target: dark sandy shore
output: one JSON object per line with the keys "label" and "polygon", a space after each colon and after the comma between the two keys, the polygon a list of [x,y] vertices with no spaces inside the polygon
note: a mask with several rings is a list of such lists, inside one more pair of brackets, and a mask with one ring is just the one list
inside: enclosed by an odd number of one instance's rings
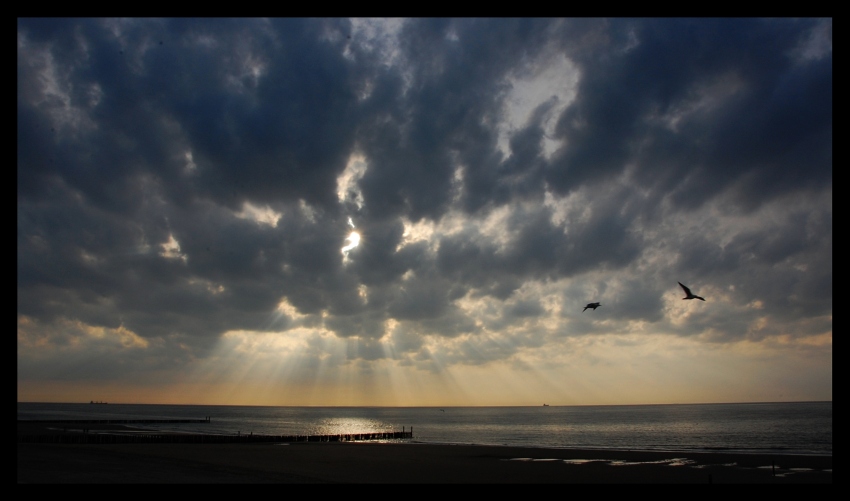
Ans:
{"label": "dark sandy shore", "polygon": [[[694,483],[735,484],[832,484],[832,458],[823,456],[678,453],[632,451],[555,449],[464,445],[436,445],[412,443],[347,443],[239,444],[120,444],[86,445],[18,443],[18,483],[187,483],[191,484],[222,483],[305,483],[498,484],[590,483],[599,484],[680,484]],[[33,433],[34,427],[18,425],[18,433]],[[42,426],[43,433],[57,433]]]}

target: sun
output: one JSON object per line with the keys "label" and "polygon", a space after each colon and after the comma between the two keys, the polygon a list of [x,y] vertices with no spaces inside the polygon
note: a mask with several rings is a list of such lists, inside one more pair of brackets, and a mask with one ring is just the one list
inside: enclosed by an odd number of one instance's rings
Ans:
{"label": "sun", "polygon": [[354,229],[356,228],[350,216],[348,219],[348,224],[352,230],[351,232],[345,240],[346,244],[342,247],[341,251],[344,257],[344,261],[348,259],[348,254],[355,248],[360,244],[361,237],[359,233]]}
{"label": "sun", "polygon": [[360,234],[353,230],[345,240],[346,244],[341,250],[343,255],[347,256],[349,252],[358,246],[360,242]]}

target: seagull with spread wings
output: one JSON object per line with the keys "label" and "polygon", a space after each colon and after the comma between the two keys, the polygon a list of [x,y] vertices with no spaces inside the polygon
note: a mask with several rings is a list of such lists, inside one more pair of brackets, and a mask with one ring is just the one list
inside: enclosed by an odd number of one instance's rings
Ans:
{"label": "seagull with spread wings", "polygon": [[689,288],[680,282],[677,283],[682,287],[686,295],[686,297],[682,298],[683,300],[698,299],[705,301],[705,299],[704,298],[693,294]]}

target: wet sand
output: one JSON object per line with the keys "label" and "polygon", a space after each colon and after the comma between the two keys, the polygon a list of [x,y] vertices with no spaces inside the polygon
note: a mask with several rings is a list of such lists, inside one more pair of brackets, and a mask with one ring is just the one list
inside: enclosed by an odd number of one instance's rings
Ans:
{"label": "wet sand", "polygon": [[[418,444],[414,443],[384,443],[362,442],[266,444],[17,444],[18,483],[284,483],[463,484],[542,484],[547,483],[652,484],[711,483],[718,484],[832,484],[832,458],[824,456],[649,452],[643,451],[552,449],[498,446]],[[18,433],[32,433],[35,428],[18,424]],[[40,426],[41,433],[68,433]]]}

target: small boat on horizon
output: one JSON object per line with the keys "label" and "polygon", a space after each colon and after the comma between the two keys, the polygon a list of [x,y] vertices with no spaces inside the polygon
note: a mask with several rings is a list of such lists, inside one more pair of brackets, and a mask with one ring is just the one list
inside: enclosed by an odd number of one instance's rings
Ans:
{"label": "small boat on horizon", "polygon": [[96,402],[92,400],[91,402],[90,400],[90,404],[107,404],[107,402]]}
{"label": "small boat on horizon", "polygon": [[544,407],[548,407],[550,405],[545,403],[543,405]]}

